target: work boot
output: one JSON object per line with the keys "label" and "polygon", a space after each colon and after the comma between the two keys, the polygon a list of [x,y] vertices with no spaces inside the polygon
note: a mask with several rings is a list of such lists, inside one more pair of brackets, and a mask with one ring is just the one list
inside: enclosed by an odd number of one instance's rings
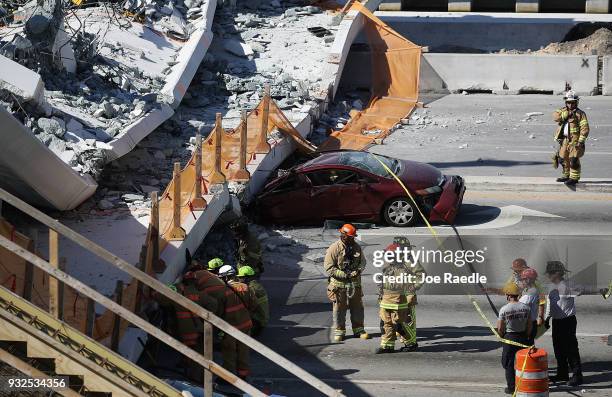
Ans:
{"label": "work boot", "polygon": [[394,353],[394,348],[388,347],[379,347],[375,350],[375,354],[381,354],[390,353]]}
{"label": "work boot", "polygon": [[568,179],[568,180],[564,182],[566,186],[575,186],[578,182],[578,180],[574,179]]}
{"label": "work boot", "polygon": [[334,342],[342,342],[344,340],[344,336],[342,335],[335,335],[334,338]]}
{"label": "work boot", "polygon": [[504,393],[507,394],[511,395],[514,394],[514,388],[505,387],[504,389]]}
{"label": "work boot", "polygon": [[607,288],[601,288],[603,289],[599,289],[601,290],[599,291],[603,298],[606,299],[608,298],[609,289]]}
{"label": "work boot", "polygon": [[359,338],[364,339],[364,340],[371,339],[371,337],[368,333],[364,331],[365,332],[363,332],[359,334],[358,333]]}
{"label": "work boot", "polygon": [[578,374],[574,374],[571,379],[567,382],[567,385],[571,387],[575,387],[583,383],[583,378],[581,373],[576,373]]}
{"label": "work boot", "polygon": [[415,351],[418,349],[418,342],[417,344],[416,342],[411,344],[405,345],[400,349],[402,352],[406,352]]}
{"label": "work boot", "polygon": [[569,180],[569,177],[559,177],[561,178],[557,178],[556,181],[559,182],[565,182]]}

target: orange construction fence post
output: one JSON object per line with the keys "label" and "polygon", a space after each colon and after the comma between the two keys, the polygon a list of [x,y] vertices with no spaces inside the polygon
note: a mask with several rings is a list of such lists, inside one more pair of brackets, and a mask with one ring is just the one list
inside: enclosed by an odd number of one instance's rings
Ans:
{"label": "orange construction fence post", "polygon": [[226,178],[221,169],[221,156],[222,134],[223,130],[222,123],[222,117],[221,113],[216,113],[216,121],[214,134],[215,140],[215,155],[214,168],[211,175],[209,179],[210,184],[220,184],[226,182]]}
{"label": "orange construction fence post", "polygon": [[242,110],[241,115],[240,145],[239,169],[235,171],[232,177],[232,180],[243,182],[247,182],[250,178],[250,172],[246,169],[247,147],[247,114],[246,110]]}
{"label": "orange construction fence post", "polygon": [[267,83],[264,88],[263,108],[261,114],[261,125],[259,138],[255,149],[255,153],[260,153],[264,154],[269,152],[271,148],[267,141],[268,123],[269,118],[270,96],[270,87]]}
{"label": "orange construction fence post", "polygon": [[205,200],[202,195],[202,138],[200,132],[198,131],[195,138],[196,138],[195,156],[194,157],[196,174],[195,189],[194,197],[192,201],[192,208],[195,210],[204,210],[207,204]]}
{"label": "orange construction fence post", "polygon": [[174,165],[174,172],[173,176],[174,188],[174,193],[172,198],[173,206],[173,224],[171,229],[168,235],[168,240],[171,241],[184,240],[186,236],[185,230],[181,226],[181,221],[180,217],[181,213],[181,170],[180,163],[176,162]]}

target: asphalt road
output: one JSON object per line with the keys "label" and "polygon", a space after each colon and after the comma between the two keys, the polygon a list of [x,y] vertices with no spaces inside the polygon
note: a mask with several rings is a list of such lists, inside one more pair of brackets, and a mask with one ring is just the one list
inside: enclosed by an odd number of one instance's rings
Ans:
{"label": "asphalt road", "polygon": [[[419,300],[417,320],[420,348],[418,352],[374,356],[373,351],[379,345],[377,291],[371,276],[378,270],[372,266],[371,250],[383,248],[397,234],[406,234],[419,243],[430,237],[427,228],[396,229],[379,227],[361,230],[361,243],[365,248],[369,263],[363,278],[366,326],[375,338],[367,341],[351,338],[340,344],[330,343],[331,305],[325,295],[326,281],[320,260],[326,246],[336,238],[335,231],[321,228],[287,228],[266,230],[269,235],[282,235],[295,241],[292,245],[268,247],[265,252],[267,269],[262,281],[270,293],[272,318],[270,327],[261,338],[263,342],[330,384],[343,390],[347,396],[443,396],[503,395],[504,377],[500,362],[502,348],[462,291],[442,291],[425,286]],[[566,193],[494,192],[467,192],[465,203],[457,222],[459,233],[470,244],[487,242],[491,259],[484,270],[498,279],[508,277],[511,259],[523,255],[536,269],[543,270],[546,258],[568,261],[576,278],[596,268],[596,278],[580,282],[596,287],[607,283],[612,268],[608,236],[612,236],[612,195],[577,193],[568,198]],[[612,396],[612,346],[606,345],[607,335],[612,334],[612,301],[604,301],[599,295],[583,295],[577,299],[579,344],[584,365],[585,385],[577,389],[558,387],[551,389],[554,395]],[[272,381],[272,391],[289,396],[312,396],[318,394],[282,369],[260,357],[252,357],[255,382]],[[537,341],[549,354],[549,367],[555,368],[550,332]],[[494,322],[495,316],[485,298],[480,294],[476,298],[489,321]],[[437,225],[436,230],[444,238],[453,231]],[[504,297],[493,296],[494,305],[498,308],[504,304]]]}
{"label": "asphalt road", "polygon": [[[451,95],[421,98],[426,104],[427,108],[416,109],[409,124],[394,133],[384,141],[383,145],[374,146],[370,151],[404,159],[409,159],[431,163],[447,173],[457,173],[462,175],[519,176],[558,176],[559,171],[552,168],[550,159],[553,152],[553,135],[557,126],[552,119],[552,112],[563,105],[562,97],[549,95],[507,95],[476,94],[472,95]],[[612,179],[612,114],[609,110],[612,106],[612,98],[602,96],[582,97],[579,107],[587,113],[591,130],[586,146],[586,153],[582,160],[583,176]],[[419,125],[424,115],[431,123]],[[527,117],[528,112],[540,112],[544,114]]]}

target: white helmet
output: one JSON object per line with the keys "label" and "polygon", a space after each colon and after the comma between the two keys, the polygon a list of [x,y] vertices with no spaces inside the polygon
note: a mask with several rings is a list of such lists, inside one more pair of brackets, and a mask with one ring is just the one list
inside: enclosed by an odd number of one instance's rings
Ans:
{"label": "white helmet", "polygon": [[234,267],[230,265],[224,265],[219,269],[218,276],[221,277],[227,277],[234,276],[236,273],[236,271]]}
{"label": "white helmet", "polygon": [[572,90],[570,90],[566,92],[564,96],[564,100],[567,102],[572,101],[577,101],[579,100],[579,96]]}

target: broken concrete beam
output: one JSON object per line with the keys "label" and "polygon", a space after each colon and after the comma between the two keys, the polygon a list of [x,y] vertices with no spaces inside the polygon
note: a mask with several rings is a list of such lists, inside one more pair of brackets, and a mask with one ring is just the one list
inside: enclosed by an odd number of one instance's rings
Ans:
{"label": "broken concrete beam", "polygon": [[74,51],[70,42],[70,39],[67,34],[65,26],[62,20],[61,27],[57,33],[55,42],[52,49],[52,53],[57,55],[62,68],[66,70],[67,72],[72,73],[76,72],[77,65]]}
{"label": "broken concrete beam", "polygon": [[227,39],[223,41],[223,46],[225,50],[237,56],[244,57],[251,55],[254,53],[252,49],[248,44],[240,42],[240,41],[232,39]]}
{"label": "broken concrete beam", "polygon": [[44,85],[41,76],[37,73],[1,55],[0,56],[0,89],[4,89],[12,93],[25,101],[33,101],[37,103],[43,101]]}

